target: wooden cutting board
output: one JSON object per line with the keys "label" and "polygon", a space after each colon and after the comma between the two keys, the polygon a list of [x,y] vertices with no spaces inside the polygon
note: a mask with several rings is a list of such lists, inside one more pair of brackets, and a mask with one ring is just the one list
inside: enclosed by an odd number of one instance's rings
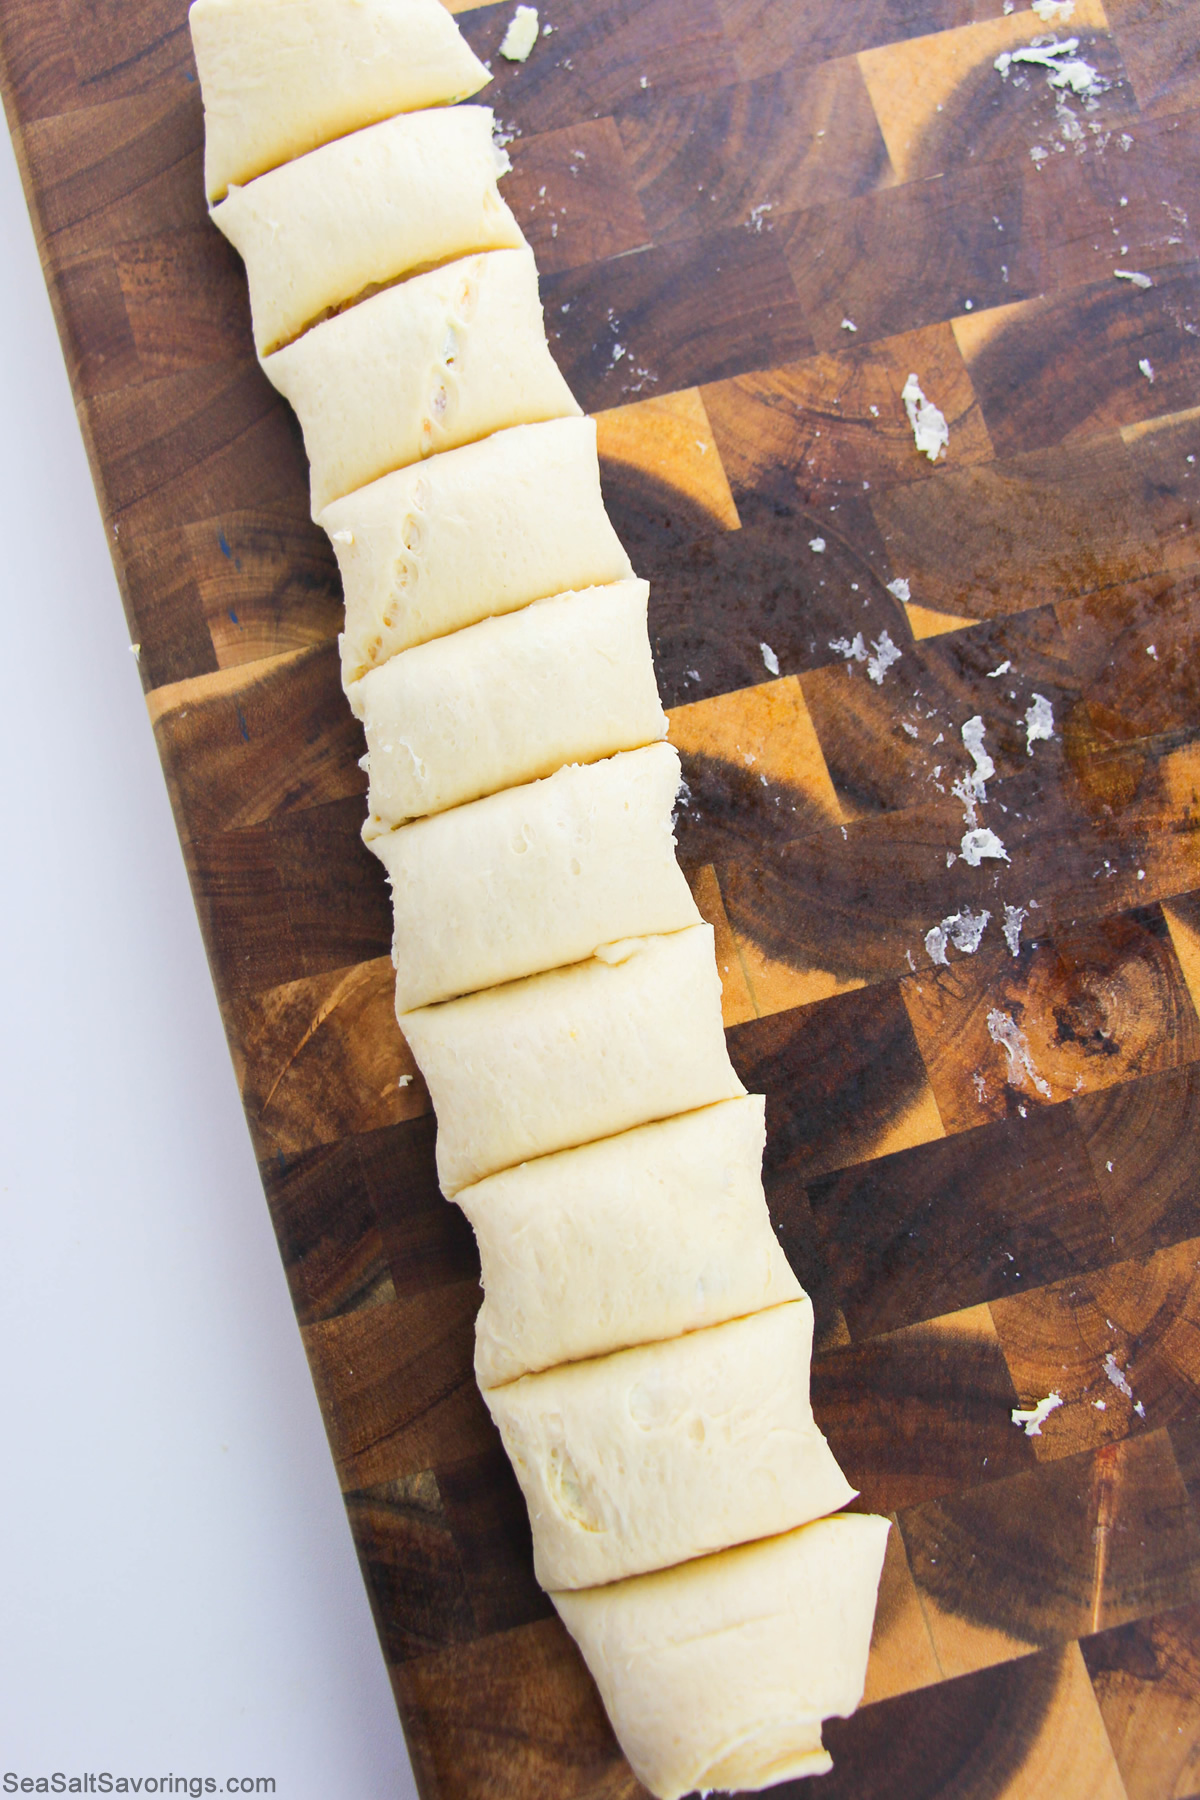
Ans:
{"label": "wooden cutting board", "polygon": [[[814,1406],[864,1504],[895,1517],[865,1707],[827,1730],[836,1772],[806,1792],[855,1800],[1179,1800],[1200,1791],[1200,532],[1200,3],[1077,0],[1068,26],[984,0],[551,0],[529,64],[498,67],[491,98],[513,139],[508,195],[538,253],[553,347],[600,430],[609,508],[651,590],[655,661],[690,785],[679,851],[719,942],[731,1054],[748,1085],[769,1095],[768,1193],[777,1228],[818,1310]],[[362,741],[337,688],[338,587],[328,546],[309,521],[300,433],[252,359],[241,267],[203,214],[200,105],[181,0],[0,0],[5,98],[267,1193],[416,1770],[426,1800],[623,1800],[638,1793],[579,1660],[533,1580],[523,1507],[470,1373],[478,1268],[469,1231],[435,1189],[429,1102],[392,1018],[385,881],[360,842]],[[1047,69],[995,57],[1067,29],[1105,84],[1092,100],[1054,90]],[[965,860],[964,722],[979,716],[995,771],[976,810],[1007,859]],[[949,420],[948,455],[919,457],[900,399],[910,372]],[[466,34],[493,58],[511,7],[467,8]],[[1031,1438],[1009,1416],[1055,1391],[1064,1403]],[[1028,733],[1036,694],[1052,709],[1053,736]]]}

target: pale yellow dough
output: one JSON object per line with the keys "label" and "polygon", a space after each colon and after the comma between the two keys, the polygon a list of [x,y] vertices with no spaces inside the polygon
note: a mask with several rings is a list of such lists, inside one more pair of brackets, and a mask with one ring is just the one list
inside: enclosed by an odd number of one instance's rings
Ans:
{"label": "pale yellow dough", "polygon": [[849,1715],[861,1700],[889,1521],[878,1516],[851,1514],[819,1520],[787,1534],[610,1586],[550,1596],[593,1675],[622,1748],[640,1779],[659,1800],[677,1800],[694,1790],[758,1790],[793,1778],[824,1773],[833,1765],[820,1740],[822,1719]]}
{"label": "pale yellow dough", "polygon": [[387,870],[392,889],[397,1010],[401,1013],[589,958],[612,940],[671,932],[700,923],[700,915],[675,856],[672,815],[680,780],[679,754],[671,745],[659,744],[588,765],[569,765],[545,780],[504,791],[377,837],[370,844]]}
{"label": "pale yellow dough", "polygon": [[477,1317],[475,1367],[481,1389],[493,1388],[527,1373],[708,1327],[801,1297],[801,1290],[770,1224],[760,1173],[765,1139],[764,1099],[752,1094],[526,1163],[460,1191],[456,1198],[474,1228],[481,1256],[484,1303]]}
{"label": "pale yellow dough", "polygon": [[368,842],[398,825],[548,775],[571,761],[590,761],[664,739],[668,724],[659,700],[646,627],[648,585],[633,581],[546,600],[404,652],[349,686],[348,695],[366,733],[370,782],[365,836]]}
{"label": "pale yellow dough", "polygon": [[710,925],[610,946],[593,960],[400,1016],[400,1024],[428,1085],[438,1120],[437,1163],[442,1190],[451,1198],[463,1187],[517,1163],[746,1093],[729,1061],[721,1018],[721,994]]}
{"label": "pale yellow dough", "polygon": [[345,591],[346,623],[340,643],[346,685],[400,651],[549,596],[631,578],[632,566],[606,515],[601,494],[594,420],[578,416],[520,426],[388,475],[328,506],[318,520],[333,540]]}
{"label": "pale yellow dough", "polygon": [[333,501],[393,470],[514,425],[581,413],[546,344],[533,252],[523,248],[491,251],[443,266],[386,289],[317,326],[293,343],[263,359],[263,369],[299,415],[311,466],[312,509],[315,517]]}
{"label": "pale yellow dough", "polygon": [[475,252],[521,245],[525,239],[497,188],[497,175],[506,165],[493,146],[491,109],[467,105],[397,116],[323,146],[231,191],[212,213],[213,220],[243,257],[249,286],[256,348],[262,355],[291,340],[323,316],[400,277]]}
{"label": "pale yellow dough", "polygon": [[231,184],[245,182],[320,145],[388,117],[467,98],[491,80],[488,71],[469,48],[449,12],[436,0],[194,0],[189,19],[205,110],[205,184],[209,201],[219,200]]}
{"label": "pale yellow dough", "polygon": [[811,1413],[809,1387],[813,1318],[810,1300],[801,1299],[691,1334],[526,1376],[484,1394],[530,1508],[536,1579],[549,1590],[593,1587],[789,1529],[835,1511],[854,1497]]}

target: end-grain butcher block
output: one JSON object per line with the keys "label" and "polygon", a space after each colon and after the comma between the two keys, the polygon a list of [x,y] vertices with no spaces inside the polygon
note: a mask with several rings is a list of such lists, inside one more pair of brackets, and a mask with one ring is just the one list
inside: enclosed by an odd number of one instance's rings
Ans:
{"label": "end-grain butcher block", "polygon": [[587,417],[568,417],[519,426],[383,477],[323,509],[319,522],[332,539],[345,591],[345,628],[341,638],[343,680],[347,684],[402,650],[547,597],[629,579],[634,571],[606,513],[601,493],[595,422]]}
{"label": "end-grain butcher block", "polygon": [[772,1229],[760,1178],[765,1136],[765,1101],[752,1094],[523,1164],[460,1191],[456,1198],[475,1230],[481,1256],[484,1299],[476,1324],[476,1371],[481,1388],[493,1388],[527,1373],[706,1327],[799,1298],[802,1290]]}
{"label": "end-grain butcher block", "polygon": [[324,143],[395,114],[457,101],[478,92],[491,78],[438,0],[193,0],[189,21],[205,106],[205,185],[210,202],[221,199],[231,184],[245,182]]}

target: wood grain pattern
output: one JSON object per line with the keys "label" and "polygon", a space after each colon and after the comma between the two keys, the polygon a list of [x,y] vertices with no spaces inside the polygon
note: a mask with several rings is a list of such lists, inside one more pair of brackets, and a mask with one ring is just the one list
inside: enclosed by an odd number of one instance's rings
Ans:
{"label": "wood grain pattern", "polygon": [[[814,1406],[862,1499],[895,1517],[863,1709],[827,1731],[837,1766],[820,1791],[861,1800],[1186,1800],[1200,1791],[1200,1186],[1200,237],[1200,9],[1195,0],[1077,0],[1070,30],[1107,85],[1090,102],[1055,92],[1036,68],[1002,81],[993,59],[1041,33],[1036,15],[979,0],[559,0],[527,65],[495,59],[511,7],[465,0],[452,9],[496,74],[490,97],[513,140],[507,195],[538,253],[552,347],[599,429],[605,498],[651,594],[655,663],[689,781],[679,851],[703,914],[716,926],[731,1050],[742,1076],[769,1095],[768,1202],[817,1313]],[[299,429],[252,359],[242,271],[201,203],[201,116],[182,0],[0,0],[4,95],[269,1203],[382,1642],[426,1800],[636,1800],[631,1777],[576,1653],[534,1583],[522,1501],[471,1376],[479,1262],[465,1221],[436,1191],[430,1102],[390,1012],[389,907],[380,868],[361,846],[361,740],[337,685],[338,581],[327,543],[311,524]],[[966,720],[980,717],[994,768],[975,812],[1003,841],[1006,860],[966,861]],[[948,456],[918,457],[899,396],[911,371],[950,421]],[[977,950],[932,959],[926,934],[961,911],[990,914]],[[1030,1439],[1009,1415],[1054,1390],[1064,1403]],[[863,659],[886,636],[901,656],[874,682]],[[1036,695],[1053,708],[1053,738],[1027,736]]]}

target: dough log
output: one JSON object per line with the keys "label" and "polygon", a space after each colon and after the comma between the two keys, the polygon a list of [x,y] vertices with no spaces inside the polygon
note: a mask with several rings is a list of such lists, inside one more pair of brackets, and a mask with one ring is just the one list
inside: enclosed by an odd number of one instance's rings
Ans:
{"label": "dough log", "polygon": [[678,1800],[695,1790],[757,1790],[796,1777],[825,1773],[832,1765],[820,1738],[824,1718],[850,1715],[862,1698],[876,1597],[890,1522],[886,1518],[851,1513],[814,1522],[790,1533],[609,1586],[550,1596],[599,1686],[609,1717],[634,1771],[659,1800]]}
{"label": "dough log", "polygon": [[771,1226],[760,1175],[765,1137],[764,1100],[755,1095],[725,1102],[523,1164],[460,1191],[456,1198],[474,1228],[481,1254],[484,1300],[476,1325],[476,1373],[481,1387],[493,1388],[531,1372],[690,1332],[800,1298],[802,1292]]}
{"label": "dough log", "polygon": [[780,1533],[841,1508],[854,1497],[811,1413],[809,1390],[813,1321],[811,1302],[806,1298],[691,1334],[527,1376],[484,1394],[530,1508],[536,1578],[550,1590],[586,1588],[676,1564],[734,1544]]}

